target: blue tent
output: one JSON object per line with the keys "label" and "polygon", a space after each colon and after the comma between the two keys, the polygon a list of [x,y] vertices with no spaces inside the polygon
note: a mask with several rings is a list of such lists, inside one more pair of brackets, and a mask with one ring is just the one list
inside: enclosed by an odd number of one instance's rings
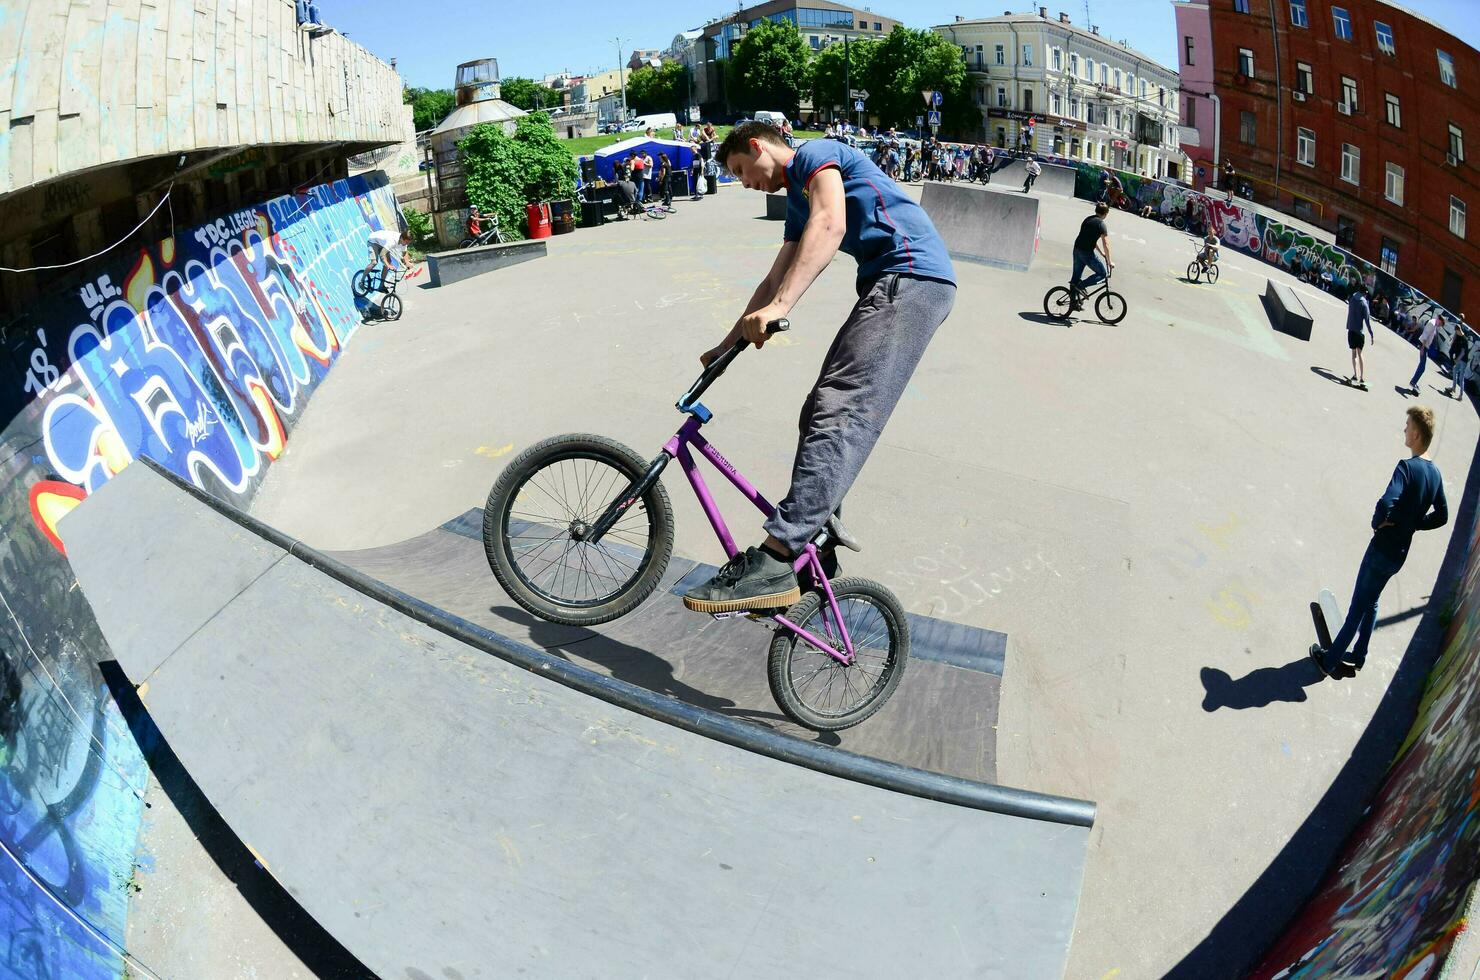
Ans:
{"label": "blue tent", "polygon": [[635,152],[640,156],[645,152],[651,155],[656,166],[660,153],[666,153],[676,172],[685,172],[690,166],[695,154],[689,143],[655,138],[650,139],[643,136],[638,136],[598,150],[594,154],[597,176],[609,183],[615,179],[615,160],[627,158],[628,153]]}

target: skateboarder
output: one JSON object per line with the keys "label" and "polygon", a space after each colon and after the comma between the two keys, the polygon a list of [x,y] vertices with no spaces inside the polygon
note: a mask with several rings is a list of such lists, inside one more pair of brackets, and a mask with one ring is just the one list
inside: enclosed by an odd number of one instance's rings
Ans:
{"label": "skateboarder", "polygon": [[1426,454],[1434,433],[1434,413],[1422,405],[1408,407],[1403,441],[1412,455],[1398,463],[1387,488],[1377,503],[1371,525],[1374,532],[1360,566],[1346,619],[1328,651],[1313,643],[1308,652],[1326,674],[1335,678],[1340,667],[1358,671],[1363,667],[1376,618],[1379,598],[1388,581],[1402,568],[1407,556],[1414,532],[1442,528],[1449,518],[1441,473]]}
{"label": "skateboarder", "polygon": [[1365,389],[1364,361],[1363,350],[1366,340],[1363,333],[1364,326],[1374,345],[1375,340],[1365,286],[1359,283],[1354,289],[1348,299],[1347,326],[1347,338],[1352,360],[1352,375],[1347,380]]}
{"label": "skateboarder", "polygon": [[[944,244],[922,207],[857,150],[832,141],[811,140],[792,150],[771,126],[753,121],[734,128],[719,148],[718,161],[747,188],[767,192],[786,191],[789,204],[782,245],[773,265],[724,339],[700,358],[705,366],[742,338],[759,348],[766,343],[768,322],[786,316],[840,249],[857,260],[856,303],[825,356],[818,380],[803,404],[790,489],[765,524],[766,541],[735,556],[714,578],[684,594],[684,605],[701,613],[784,607],[801,597],[791,562],[834,513],[868,457],[939,324],[948,316],[956,295],[955,274]],[[763,383],[751,397],[768,401],[775,398],[775,385]]]}
{"label": "skateboarder", "polygon": [[1026,179],[1023,188],[1023,193],[1028,193],[1036,178],[1041,174],[1042,170],[1041,166],[1035,157],[1029,157],[1026,164]]}

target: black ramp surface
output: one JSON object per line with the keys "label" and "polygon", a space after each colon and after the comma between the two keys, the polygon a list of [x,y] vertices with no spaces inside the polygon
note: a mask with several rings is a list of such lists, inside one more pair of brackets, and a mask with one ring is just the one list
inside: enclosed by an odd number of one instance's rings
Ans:
{"label": "black ramp surface", "polygon": [[762,625],[741,618],[719,622],[685,609],[676,594],[682,582],[711,576],[715,568],[675,556],[654,596],[627,617],[589,629],[554,625],[527,614],[502,592],[490,571],[481,540],[482,511],[474,510],[413,539],[382,547],[332,555],[350,566],[434,606],[507,637],[535,646],[587,667],[696,706],[762,724],[799,737],[828,741],[854,752],[979,781],[996,781],[995,739],[1005,635],[911,615],[911,659],[896,694],[870,722],[824,737],[789,722],[775,705],[766,677],[766,656],[772,634]]}
{"label": "black ramp surface", "polygon": [[116,656],[173,749],[221,815],[310,914],[380,976],[691,976],[906,975],[1056,977],[1063,971],[1094,807],[872,763],[843,779],[814,767],[849,770],[847,753],[790,739],[585,672],[358,581],[352,573],[282,537],[263,531],[280,555],[246,585],[218,571],[261,555],[241,524],[144,464],[131,466],[64,519],[60,527],[73,567]]}

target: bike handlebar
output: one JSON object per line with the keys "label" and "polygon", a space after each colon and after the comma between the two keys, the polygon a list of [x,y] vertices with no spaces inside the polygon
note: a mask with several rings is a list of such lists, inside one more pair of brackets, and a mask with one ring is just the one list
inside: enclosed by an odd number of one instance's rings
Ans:
{"label": "bike handlebar", "polygon": [[[749,345],[749,341],[740,339],[717,357],[706,367],[700,377],[678,401],[675,406],[682,412],[687,412],[704,393],[710,385],[722,375],[732,361]],[[790,324],[788,318],[778,318],[767,323],[766,335],[788,331]]]}

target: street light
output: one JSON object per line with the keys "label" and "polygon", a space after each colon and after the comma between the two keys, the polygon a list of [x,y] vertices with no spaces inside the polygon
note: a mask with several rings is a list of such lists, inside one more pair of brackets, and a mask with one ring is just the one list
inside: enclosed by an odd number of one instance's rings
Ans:
{"label": "street light", "polygon": [[624,125],[627,121],[627,105],[625,97],[625,67],[622,55],[622,44],[624,39],[614,38],[618,53],[619,79],[619,89],[621,109],[621,120]]}

